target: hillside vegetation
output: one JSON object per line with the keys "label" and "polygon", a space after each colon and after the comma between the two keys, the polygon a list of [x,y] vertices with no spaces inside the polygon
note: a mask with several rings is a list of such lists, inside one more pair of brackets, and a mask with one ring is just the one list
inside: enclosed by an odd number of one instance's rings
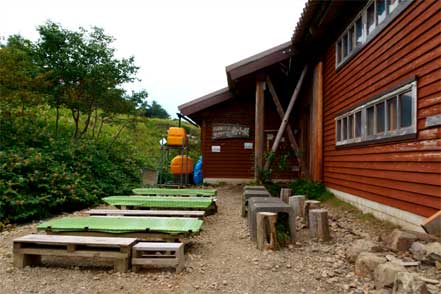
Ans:
{"label": "hillside vegetation", "polygon": [[[156,101],[147,101],[148,93],[144,90],[128,93],[121,86],[137,80],[136,74],[139,68],[134,63],[133,57],[119,59],[114,56],[115,51],[111,46],[113,38],[104,34],[101,28],[67,30],[55,23],[48,22],[37,28],[40,35],[39,41],[32,42],[20,36],[10,36],[5,44],[0,44],[0,231],[3,224],[11,222],[22,222],[43,218],[64,211],[72,211],[99,203],[104,196],[130,193],[132,188],[140,185],[140,172],[143,167],[156,168],[160,154],[159,140],[166,135],[169,126],[175,126],[179,123],[168,119],[146,118],[157,116],[165,118],[169,116]],[[193,157],[197,158],[198,128],[183,124],[191,135]]]}

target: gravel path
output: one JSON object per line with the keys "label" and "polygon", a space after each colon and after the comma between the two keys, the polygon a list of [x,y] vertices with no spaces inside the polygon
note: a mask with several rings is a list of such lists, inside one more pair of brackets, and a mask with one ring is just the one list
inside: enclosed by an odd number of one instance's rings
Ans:
{"label": "gravel path", "polygon": [[186,270],[180,274],[175,274],[173,270],[143,270],[139,274],[129,273],[125,274],[113,273],[112,268],[103,264],[89,264],[84,260],[70,260],[68,264],[61,258],[43,258],[43,262],[47,267],[26,268],[22,270],[13,268],[11,255],[13,239],[35,231],[35,224],[24,225],[0,233],[0,293],[183,293],[348,293],[368,293],[372,289],[372,285],[354,277],[352,265],[345,261],[345,249],[356,239],[378,236],[386,227],[379,223],[359,218],[359,214],[352,209],[345,207],[329,207],[333,240],[325,244],[310,241],[305,229],[300,230],[297,244],[276,252],[262,252],[256,249],[254,243],[249,240],[245,219],[240,217],[240,199],[242,190],[242,186],[226,186],[218,189],[218,213],[205,219],[202,234],[191,239],[186,249]]}

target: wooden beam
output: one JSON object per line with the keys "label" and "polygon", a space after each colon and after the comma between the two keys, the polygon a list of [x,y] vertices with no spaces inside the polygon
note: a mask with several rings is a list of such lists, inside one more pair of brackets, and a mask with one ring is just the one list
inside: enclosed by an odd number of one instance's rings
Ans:
{"label": "wooden beam", "polygon": [[[290,115],[296,100],[299,94],[305,76],[307,71],[307,66],[306,64],[301,74],[298,82],[294,91],[287,109],[285,114],[283,118],[279,129],[275,140],[272,147],[271,152],[274,153],[276,152],[280,142],[282,136],[288,123],[289,117]],[[270,161],[270,157],[267,158],[264,168],[265,170],[269,169],[271,163]]]}
{"label": "wooden beam", "polygon": [[310,156],[310,174],[313,181],[322,181],[323,151],[323,75],[322,73],[323,69],[323,65],[320,61],[316,66],[314,71],[313,94],[312,106],[311,125],[311,131],[310,154],[314,156]]}
{"label": "wooden beam", "polygon": [[[287,135],[288,133],[288,138],[291,144],[291,148],[295,151],[296,157],[300,167],[300,173],[303,177],[305,168],[303,159],[301,158],[299,148],[291,127],[289,123],[288,123],[286,127]],[[285,114],[285,113],[281,105],[280,101],[276,92],[273,84],[269,76],[267,74],[266,78],[266,82],[274,102],[276,106],[277,112],[282,120]]]}
{"label": "wooden beam", "polygon": [[259,75],[256,81],[256,87],[255,120],[255,179],[260,181],[260,175],[262,170],[263,164],[264,142],[264,93],[265,81]]}

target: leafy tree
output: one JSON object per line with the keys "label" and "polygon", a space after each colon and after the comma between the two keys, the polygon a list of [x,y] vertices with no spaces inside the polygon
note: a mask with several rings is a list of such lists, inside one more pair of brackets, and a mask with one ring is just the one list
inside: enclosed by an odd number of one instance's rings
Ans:
{"label": "leafy tree", "polygon": [[159,104],[154,100],[153,100],[151,104],[147,106],[145,116],[148,117],[163,118],[167,119],[171,117],[170,116],[166,110]]}
{"label": "leafy tree", "polygon": [[44,91],[48,84],[40,67],[34,62],[33,53],[33,47],[31,42],[18,35],[15,35],[8,38],[7,44],[0,47],[0,110],[9,112],[14,111],[19,108],[22,116],[27,105],[34,105],[41,103]]}
{"label": "leafy tree", "polygon": [[[56,107],[57,111],[56,125],[58,125],[58,109],[63,105],[70,109],[75,123],[74,138],[81,137],[86,134],[90,125],[92,115],[98,108],[109,104],[107,100],[123,99],[123,91],[118,88],[123,84],[134,81],[138,68],[134,64],[134,57],[119,59],[115,57],[115,49],[110,47],[114,39],[104,33],[103,29],[95,27],[90,31],[81,28],[77,31],[72,31],[62,28],[59,24],[48,22],[38,28],[40,39],[37,44],[37,48],[40,64],[49,74],[54,85],[52,93],[52,106]],[[80,130],[80,121],[81,115],[85,115],[84,128]]]}

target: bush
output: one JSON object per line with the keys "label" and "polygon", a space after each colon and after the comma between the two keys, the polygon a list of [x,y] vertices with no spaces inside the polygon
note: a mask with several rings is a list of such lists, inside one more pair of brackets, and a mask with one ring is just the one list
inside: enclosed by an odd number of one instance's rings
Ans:
{"label": "bush", "polygon": [[324,200],[331,198],[333,195],[326,188],[323,183],[314,182],[310,180],[300,179],[299,179],[294,182],[289,185],[289,186],[293,191],[295,194],[300,195],[306,195],[308,199],[319,200],[323,201]]}
{"label": "bush", "polygon": [[73,211],[98,203],[103,196],[118,194],[129,193],[131,188],[140,184],[140,171],[141,163],[135,159],[134,153],[129,146],[118,142],[111,143],[109,139],[103,139],[99,141],[85,139],[76,141],[68,139],[71,130],[62,131],[56,140],[45,126],[45,123],[35,119],[21,118],[2,120],[0,117],[0,124],[8,127],[1,127],[0,133],[0,222],[22,222],[46,217],[64,211]]}

